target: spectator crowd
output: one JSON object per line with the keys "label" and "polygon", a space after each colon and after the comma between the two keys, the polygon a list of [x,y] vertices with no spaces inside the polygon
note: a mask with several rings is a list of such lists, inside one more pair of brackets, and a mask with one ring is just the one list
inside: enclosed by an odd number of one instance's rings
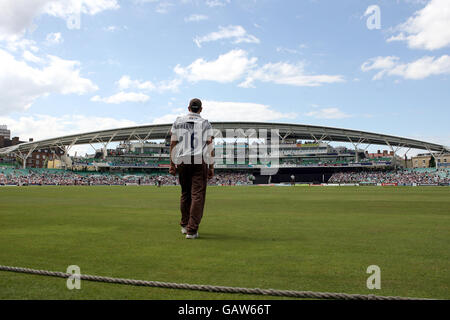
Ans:
{"label": "spectator crowd", "polygon": [[[15,185],[19,186],[28,185],[146,185],[173,186],[179,184],[178,178],[167,174],[156,175],[144,174],[132,175],[134,174],[99,173],[95,172],[91,173],[83,173],[59,170],[3,170],[0,166],[0,185]],[[340,172],[333,174],[327,183],[334,184],[357,183],[364,184],[396,184],[400,185],[441,184],[450,184],[450,170],[445,170],[425,171],[403,170],[394,170],[392,171],[371,171],[349,172]],[[231,186],[236,185],[253,185],[252,176],[247,173],[232,172],[228,173],[220,172],[216,172],[215,176],[207,182],[210,185]]]}
{"label": "spectator crowd", "polygon": [[[0,185],[15,185],[19,186],[28,185],[157,185],[162,186],[179,185],[178,178],[167,174],[155,175],[144,175],[146,174],[134,175],[130,174],[80,173],[69,171],[50,171],[28,170],[14,170],[7,172],[0,170]],[[233,173],[226,174],[222,173],[217,173],[209,182],[210,185],[244,185],[251,184],[247,174]]]}
{"label": "spectator crowd", "polygon": [[395,170],[393,171],[372,171],[350,172],[341,172],[333,174],[328,183],[359,183],[382,184],[414,185],[415,184],[446,184],[450,183],[450,172],[445,170],[441,171],[424,171],[402,170]]}
{"label": "spectator crowd", "polygon": [[250,178],[249,174],[241,173],[216,173],[215,175],[209,182],[210,185],[248,185],[253,184]]}

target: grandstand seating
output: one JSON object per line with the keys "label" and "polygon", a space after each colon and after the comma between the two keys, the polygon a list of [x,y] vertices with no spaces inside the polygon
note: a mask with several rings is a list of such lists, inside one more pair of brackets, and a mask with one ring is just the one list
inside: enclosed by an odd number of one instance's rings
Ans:
{"label": "grandstand seating", "polygon": [[431,185],[448,185],[450,182],[450,170],[437,170],[434,168],[428,168],[424,169],[411,169],[403,170],[381,171],[370,171],[342,172],[337,172],[330,178],[329,182],[332,183],[386,183],[404,185],[412,185],[416,184]]}
{"label": "grandstand seating", "polygon": [[[178,181],[177,177],[172,176],[167,173],[153,173],[149,174],[139,173],[117,173],[97,172],[93,173],[85,172],[76,172],[60,170],[42,169],[13,170],[13,169],[0,169],[0,185],[93,185],[121,185],[134,184],[153,185],[159,180],[165,185],[176,185]],[[227,184],[240,185],[249,183],[248,175],[239,173],[234,173],[222,174],[218,173],[209,183],[218,185]]]}

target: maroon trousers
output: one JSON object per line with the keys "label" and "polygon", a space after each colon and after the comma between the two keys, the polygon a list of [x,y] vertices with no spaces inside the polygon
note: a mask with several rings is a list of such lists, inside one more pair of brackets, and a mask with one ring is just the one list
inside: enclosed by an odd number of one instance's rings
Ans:
{"label": "maroon trousers", "polygon": [[182,217],[180,225],[187,229],[188,234],[196,234],[203,216],[203,215],[208,177],[208,168],[207,164],[182,164],[178,166],[179,180],[181,187],[181,193],[180,208]]}

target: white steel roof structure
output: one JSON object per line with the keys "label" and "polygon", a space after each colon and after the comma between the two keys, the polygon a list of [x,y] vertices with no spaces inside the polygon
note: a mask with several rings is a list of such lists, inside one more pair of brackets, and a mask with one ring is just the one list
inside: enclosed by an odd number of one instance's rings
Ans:
{"label": "white steel roof structure", "polygon": [[[223,137],[226,137],[226,130],[230,129],[234,130],[239,129],[246,131],[250,129],[258,130],[262,129],[266,129],[270,132],[271,129],[279,129],[279,136],[283,139],[287,138],[319,141],[342,142],[352,143],[356,147],[361,144],[372,145],[384,145],[388,146],[395,152],[401,148],[418,149],[427,150],[431,152],[443,153],[450,152],[450,147],[429,142],[395,136],[348,129],[298,124],[254,122],[212,122],[213,129],[221,131]],[[171,124],[159,124],[157,125],[147,125],[90,132],[53,138],[39,141],[34,141],[0,149],[0,154],[9,154],[14,153],[18,155],[30,155],[34,150],[48,148],[60,148],[66,152],[74,145],[102,143],[105,147],[111,142],[136,141],[140,141],[166,139],[170,137]]]}

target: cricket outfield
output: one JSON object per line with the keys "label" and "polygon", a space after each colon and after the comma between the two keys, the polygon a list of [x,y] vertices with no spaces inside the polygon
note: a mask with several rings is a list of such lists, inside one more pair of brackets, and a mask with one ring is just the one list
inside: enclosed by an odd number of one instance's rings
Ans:
{"label": "cricket outfield", "polygon": [[[187,240],[181,235],[179,225],[179,187],[51,187],[0,187],[0,264],[4,265],[65,272],[69,265],[78,265],[82,274],[169,282],[254,288],[387,295],[427,298],[450,299],[450,187],[284,187],[209,187],[204,217],[197,240]],[[64,279],[5,272],[0,272],[0,299],[274,299],[268,297],[127,286],[82,281],[80,290],[68,290]],[[366,285],[367,266],[378,265],[381,271],[381,290],[369,290]]]}

